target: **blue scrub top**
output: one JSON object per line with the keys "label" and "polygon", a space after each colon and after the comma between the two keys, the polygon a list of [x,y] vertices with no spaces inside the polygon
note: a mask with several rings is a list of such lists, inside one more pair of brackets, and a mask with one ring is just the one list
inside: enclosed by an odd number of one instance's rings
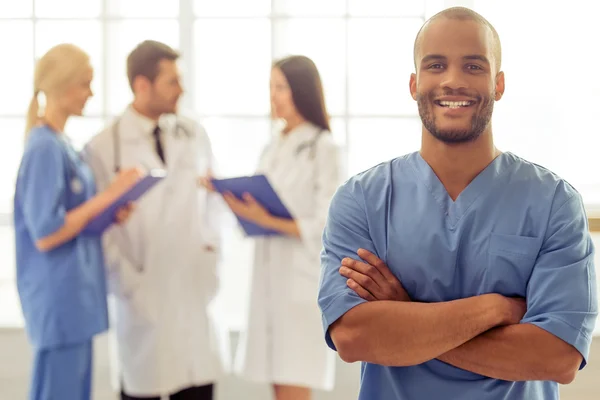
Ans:
{"label": "blue scrub top", "polygon": [[[343,257],[357,258],[356,249],[365,248],[382,258],[401,282],[411,298],[420,302],[442,302],[489,293],[527,298],[527,312],[522,322],[534,324],[571,344],[587,359],[598,310],[593,248],[581,197],[569,184],[546,169],[526,161],[510,153],[499,155],[453,202],[431,168],[417,152],[377,166],[352,178],[338,190],[332,202],[323,241],[321,285],[318,298],[325,330],[348,310],[365,302],[346,286],[346,279],[338,273]],[[550,381],[509,382],[485,377],[432,359],[420,365],[407,367],[387,367],[366,363],[362,364],[360,400],[458,399],[468,400],[559,399],[558,384]],[[326,333],[326,342],[334,349],[330,336]]]}
{"label": "blue scrub top", "polygon": [[95,183],[90,169],[61,135],[44,126],[33,129],[28,137],[18,174],[14,202],[14,222],[16,247],[17,285],[28,334],[33,345],[39,349],[83,342],[108,329],[108,320],[104,263],[100,237],[79,235],[65,244],[47,252],[40,252],[35,245],[36,241],[57,231],[64,223],[66,213],[95,195]]}

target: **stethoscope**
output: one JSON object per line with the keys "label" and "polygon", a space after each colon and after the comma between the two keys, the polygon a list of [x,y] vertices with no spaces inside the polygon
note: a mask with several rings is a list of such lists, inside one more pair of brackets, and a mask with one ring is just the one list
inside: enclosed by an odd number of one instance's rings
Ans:
{"label": "stethoscope", "polygon": [[[114,172],[119,174],[121,166],[120,135],[120,130],[119,130],[121,119],[117,118],[112,127],[113,144],[114,152]],[[183,134],[188,139],[193,137],[193,133],[186,128],[175,119],[175,126],[174,133],[175,137],[181,137],[181,131]]]}
{"label": "stethoscope", "polygon": [[[63,143],[65,152],[66,152],[68,173],[67,178],[69,187],[71,192],[78,195],[82,193],[84,189],[84,185],[82,181],[78,176],[77,159],[81,160],[80,154],[76,151],[70,138],[64,134],[59,134],[57,133],[59,140]],[[42,124],[52,131],[60,132],[52,126],[48,121],[43,118],[39,118]]]}
{"label": "stethoscope", "polygon": [[[295,156],[298,157],[306,150],[308,150],[308,156],[309,160],[313,160],[316,155],[316,150],[318,141],[326,130],[321,129],[309,140],[303,142],[298,145],[295,150]],[[275,167],[279,163],[279,159],[281,156],[276,149],[275,154],[270,155],[271,159],[269,163],[271,167]],[[262,159],[272,146],[272,145],[265,148],[262,153],[261,158]]]}
{"label": "stethoscope", "polygon": [[310,140],[302,143],[297,147],[295,152],[297,156],[301,154],[305,149],[309,149],[309,158],[313,159],[315,155],[316,147],[316,145],[324,130],[321,130]]}
{"label": "stethoscope", "polygon": [[84,185],[82,181],[78,176],[78,172],[77,162],[81,160],[81,156],[74,147],[72,142],[70,138],[63,134],[64,135],[59,136],[59,140],[61,140],[65,146],[66,156],[68,160],[68,178],[69,187],[72,193],[78,195],[82,193],[84,189]]}

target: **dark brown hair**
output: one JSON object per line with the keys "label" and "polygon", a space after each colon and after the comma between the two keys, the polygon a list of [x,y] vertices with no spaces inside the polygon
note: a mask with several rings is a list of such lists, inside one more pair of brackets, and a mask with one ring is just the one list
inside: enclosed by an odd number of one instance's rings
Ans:
{"label": "dark brown hair", "polygon": [[329,117],[326,108],[321,78],[317,68],[313,61],[305,56],[290,56],[279,60],[274,63],[273,67],[281,70],[285,77],[291,90],[293,102],[297,110],[303,118],[324,130],[330,131]]}
{"label": "dark brown hair", "polygon": [[133,91],[133,82],[137,76],[143,76],[150,80],[150,82],[154,82],[159,72],[159,65],[160,61],[165,60],[175,61],[179,58],[180,54],[172,48],[163,43],[151,40],[147,40],[137,45],[127,58],[127,74],[130,86]]}

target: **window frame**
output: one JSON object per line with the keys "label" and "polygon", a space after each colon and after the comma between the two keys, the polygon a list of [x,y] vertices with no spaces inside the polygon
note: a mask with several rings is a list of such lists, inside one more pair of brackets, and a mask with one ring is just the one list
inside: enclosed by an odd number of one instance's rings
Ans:
{"label": "window frame", "polygon": [[[103,95],[100,113],[87,113],[85,117],[104,119],[107,123],[117,116],[108,111],[109,87],[107,77],[109,68],[107,55],[110,47],[108,30],[109,22],[123,20],[177,20],[179,27],[179,49],[183,55],[181,62],[186,71],[193,71],[194,33],[194,22],[203,19],[237,19],[268,18],[271,26],[271,59],[276,52],[274,35],[276,31],[276,26],[280,21],[322,18],[329,19],[343,19],[345,27],[344,31],[346,48],[345,56],[347,62],[349,56],[349,21],[360,19],[392,18],[396,19],[420,17],[424,20],[443,8],[456,5],[461,5],[474,8],[476,0],[425,0],[424,15],[387,16],[374,14],[362,16],[349,14],[350,0],[345,1],[346,13],[340,15],[332,14],[320,16],[308,14],[295,16],[278,13],[271,13],[267,16],[262,15],[250,16],[229,16],[224,15],[196,16],[195,11],[194,0],[179,0],[179,15],[175,18],[171,16],[161,18],[156,16],[144,17],[114,16],[109,14],[109,0],[100,0],[101,10],[99,17],[67,18],[74,21],[100,21],[102,32],[102,61],[101,76],[96,76],[101,82],[101,91]],[[348,154],[348,150],[352,145],[348,131],[352,119],[376,118],[381,119],[417,119],[419,114],[389,115],[377,115],[350,113],[350,91],[348,62],[345,63],[344,112],[332,114],[332,118],[341,119],[346,130],[344,134],[345,140],[344,152]],[[36,27],[38,22],[66,19],[61,17],[36,17],[36,0],[31,0],[31,16],[0,17],[0,21],[26,21],[31,22],[33,46],[32,63],[37,52]],[[268,119],[269,115],[236,114],[220,113],[203,114],[201,110],[194,110],[194,97],[187,93],[182,99],[182,108],[195,111],[201,118]],[[600,204],[585,204],[592,230],[600,230]],[[183,76],[184,87],[195,88],[195,76],[191,72]],[[12,213],[0,213],[0,226],[12,223]],[[22,114],[6,113],[0,112],[0,118],[25,118],[25,108]],[[275,10],[278,0],[271,0],[271,10]],[[344,160],[346,166],[349,160]]]}

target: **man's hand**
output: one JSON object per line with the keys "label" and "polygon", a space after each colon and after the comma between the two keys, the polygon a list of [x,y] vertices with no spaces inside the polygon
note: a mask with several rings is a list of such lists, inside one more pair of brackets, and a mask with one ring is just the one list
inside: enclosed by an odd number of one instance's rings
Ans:
{"label": "man's hand", "polygon": [[348,278],[347,285],[353,290],[362,298],[368,301],[382,300],[401,301],[411,301],[408,295],[400,282],[384,262],[372,253],[364,249],[358,249],[357,254],[364,261],[359,261],[348,258],[342,259],[342,265],[339,271],[342,276]]}
{"label": "man's hand", "polygon": [[111,198],[115,199],[119,197],[132,187],[145,175],[145,171],[142,168],[134,167],[132,168],[122,169],[116,176],[109,186],[104,190],[109,194]]}
{"label": "man's hand", "polygon": [[212,183],[211,177],[198,177],[197,180],[197,186],[205,188],[208,191],[212,193],[216,192],[216,191],[213,184]]}
{"label": "man's hand", "polygon": [[200,187],[204,187],[207,191],[211,193],[215,193],[216,191],[212,182],[213,177],[212,172],[210,169],[208,169],[205,176],[201,176],[197,178],[197,186]]}
{"label": "man's hand", "polygon": [[118,209],[116,215],[116,223],[120,225],[124,224],[129,218],[131,214],[135,209],[135,205],[131,202]]}
{"label": "man's hand", "polygon": [[[345,257],[342,261],[342,266],[339,271],[342,276],[348,278],[347,285],[353,290],[362,298],[368,301],[384,300],[399,301],[412,301],[400,282],[383,261],[369,251],[360,248],[357,253],[364,262]],[[501,305],[504,312],[504,320],[503,325],[519,324],[527,310],[526,301],[521,298],[512,298],[501,296],[502,300]]]}

